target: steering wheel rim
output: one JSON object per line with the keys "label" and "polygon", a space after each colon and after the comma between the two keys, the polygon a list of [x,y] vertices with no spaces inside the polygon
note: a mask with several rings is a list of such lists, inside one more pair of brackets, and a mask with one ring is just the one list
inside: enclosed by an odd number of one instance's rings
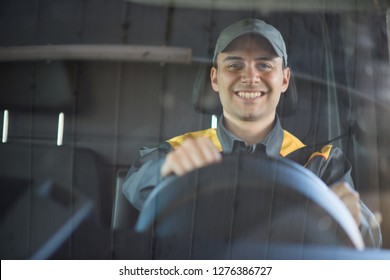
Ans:
{"label": "steering wheel rim", "polygon": [[[188,173],[180,177],[172,176],[166,179],[151,192],[140,213],[136,226],[136,232],[146,232],[152,229],[157,237],[162,238],[173,236],[187,237],[188,240],[218,240],[219,238],[232,240],[237,239],[242,240],[247,238],[259,241],[259,236],[269,242],[280,242],[295,243],[301,239],[303,245],[325,245],[336,246],[341,245],[358,249],[363,249],[364,245],[361,235],[351,215],[345,206],[337,197],[320,179],[307,169],[289,160],[263,157],[258,155],[248,154],[223,155],[222,161]],[[284,239],[284,235],[288,236],[290,231],[294,232],[297,225],[308,227],[303,230],[296,229],[296,237]],[[263,220],[257,224],[256,218],[261,216]],[[222,232],[221,227],[230,231],[226,234]],[[290,222],[291,217],[298,220]],[[283,227],[283,223],[291,224]],[[310,227],[306,223],[313,223]],[[283,215],[282,211],[289,212]]]}

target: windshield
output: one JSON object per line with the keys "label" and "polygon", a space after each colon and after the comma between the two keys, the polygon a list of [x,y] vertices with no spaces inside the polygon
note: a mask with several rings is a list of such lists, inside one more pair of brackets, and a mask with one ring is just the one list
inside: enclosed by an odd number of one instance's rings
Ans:
{"label": "windshield", "polygon": [[[138,1],[23,1],[3,0],[0,4],[0,120],[2,126],[2,142],[0,146],[0,182],[2,189],[1,229],[2,259],[14,258],[111,259],[113,250],[120,257],[128,257],[121,247],[135,241],[122,234],[133,229],[139,213],[123,196],[121,186],[129,170],[146,151],[143,147],[154,148],[178,135],[217,127],[222,111],[218,96],[210,87],[210,69],[213,65],[214,46],[221,31],[230,24],[244,18],[259,18],[276,27],[285,39],[291,76],[289,88],[281,104],[292,90],[297,97],[292,105],[279,105],[277,112],[281,126],[308,146],[323,146],[328,144],[340,148],[351,164],[351,175],[354,187],[380,224],[383,239],[382,250],[390,249],[390,127],[390,68],[389,64],[390,38],[390,7],[387,1],[171,1],[158,0]],[[69,219],[75,223],[49,251],[41,251],[44,245]],[[22,231],[17,251],[9,238]],[[127,216],[116,216],[119,203],[125,204]],[[57,222],[42,227],[37,217]],[[52,211],[46,200],[54,201],[62,207]],[[140,249],[140,255],[130,257],[149,258],[148,249]],[[25,205],[19,212],[13,212],[18,202]],[[202,97],[197,96],[208,89],[210,96]],[[90,237],[90,231],[98,233]]]}

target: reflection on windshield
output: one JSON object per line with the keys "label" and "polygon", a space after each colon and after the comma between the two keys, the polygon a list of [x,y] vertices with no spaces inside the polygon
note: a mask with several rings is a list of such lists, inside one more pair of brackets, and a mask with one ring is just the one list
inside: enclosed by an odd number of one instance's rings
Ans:
{"label": "reflection on windshield", "polygon": [[[390,8],[386,1],[263,1],[171,1],[159,0],[137,1],[52,1],[35,5],[27,1],[4,0],[0,6],[0,120],[2,135],[0,146],[0,180],[2,191],[0,242],[2,258],[28,259],[34,256],[30,244],[43,249],[58,227],[67,227],[62,240],[47,258],[70,259],[150,258],[149,237],[141,237],[133,230],[140,213],[122,196],[122,186],[128,171],[148,149],[142,147],[156,147],[168,140],[191,131],[202,131],[217,126],[217,119],[222,111],[218,97],[210,87],[210,73],[215,43],[221,31],[230,24],[244,18],[259,18],[275,26],[281,33],[287,46],[288,64],[292,73],[289,90],[295,92],[297,97],[294,110],[278,107],[278,116],[283,127],[309,146],[330,144],[342,150],[352,165],[351,176],[361,199],[374,214],[381,225],[384,250],[390,249],[390,153],[388,146],[390,139],[390,95],[389,36]],[[56,204],[50,195],[39,193],[44,185],[67,190],[61,193],[69,205]],[[200,103],[194,97],[198,91],[211,93]],[[124,249],[135,244],[141,248],[135,253]],[[19,240],[15,250],[12,240]]]}

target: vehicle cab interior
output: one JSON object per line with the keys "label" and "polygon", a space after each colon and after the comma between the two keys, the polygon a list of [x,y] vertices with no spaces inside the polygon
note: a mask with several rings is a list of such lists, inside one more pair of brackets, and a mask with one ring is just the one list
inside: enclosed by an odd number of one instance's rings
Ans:
{"label": "vehicle cab interior", "polygon": [[[390,119],[390,3],[384,0],[342,1],[248,1],[88,0],[2,0],[0,4],[0,120],[2,140],[0,144],[0,259],[248,259],[389,259],[390,251]],[[222,111],[218,96],[210,87],[210,71],[215,43],[221,30],[235,21],[249,17],[262,19],[279,29],[285,40],[292,74],[288,91],[282,96],[277,113],[283,127],[309,146],[334,145],[344,151],[352,166],[352,177],[360,198],[374,214],[380,225],[383,242],[380,249],[366,247],[348,226],[350,219],[333,198],[321,193],[325,184],[302,168],[283,163],[245,158],[239,160],[243,170],[235,174],[237,159],[226,157],[226,165],[214,166],[165,183],[158,203],[152,199],[140,212],[122,195],[122,184],[130,167],[139,158],[142,147],[154,147],[175,136],[216,126]],[[252,211],[260,199],[265,206],[273,194],[277,198],[281,218],[270,227],[255,223],[268,213],[265,208]],[[217,204],[213,195],[199,196],[198,212],[189,219],[183,213],[194,213],[193,180],[204,187],[224,194]],[[227,186],[237,178],[234,174],[240,177],[245,188],[240,198],[241,208],[227,201],[235,190]],[[260,184],[254,190],[253,185],[270,174],[276,174],[278,190],[270,193],[269,183]],[[322,214],[331,218],[329,234],[313,226]],[[237,220],[233,231],[224,214],[236,210]],[[284,216],[290,200],[302,206]],[[307,232],[301,232],[303,209],[308,219]],[[296,238],[287,239],[286,230],[296,225]],[[305,184],[320,186],[318,191],[308,192]],[[229,235],[215,233],[223,227],[229,228]],[[199,234],[195,237],[193,229],[196,223]],[[237,238],[229,243],[232,231]],[[259,173],[250,168],[258,165]],[[273,235],[262,236],[265,230]],[[213,174],[218,176],[210,183]]]}

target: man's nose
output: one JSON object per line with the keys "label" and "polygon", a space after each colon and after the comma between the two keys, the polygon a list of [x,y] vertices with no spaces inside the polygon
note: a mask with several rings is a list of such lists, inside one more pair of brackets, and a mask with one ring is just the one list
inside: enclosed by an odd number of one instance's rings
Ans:
{"label": "man's nose", "polygon": [[246,84],[252,85],[260,82],[260,76],[258,70],[253,67],[246,67],[242,73],[241,81]]}

